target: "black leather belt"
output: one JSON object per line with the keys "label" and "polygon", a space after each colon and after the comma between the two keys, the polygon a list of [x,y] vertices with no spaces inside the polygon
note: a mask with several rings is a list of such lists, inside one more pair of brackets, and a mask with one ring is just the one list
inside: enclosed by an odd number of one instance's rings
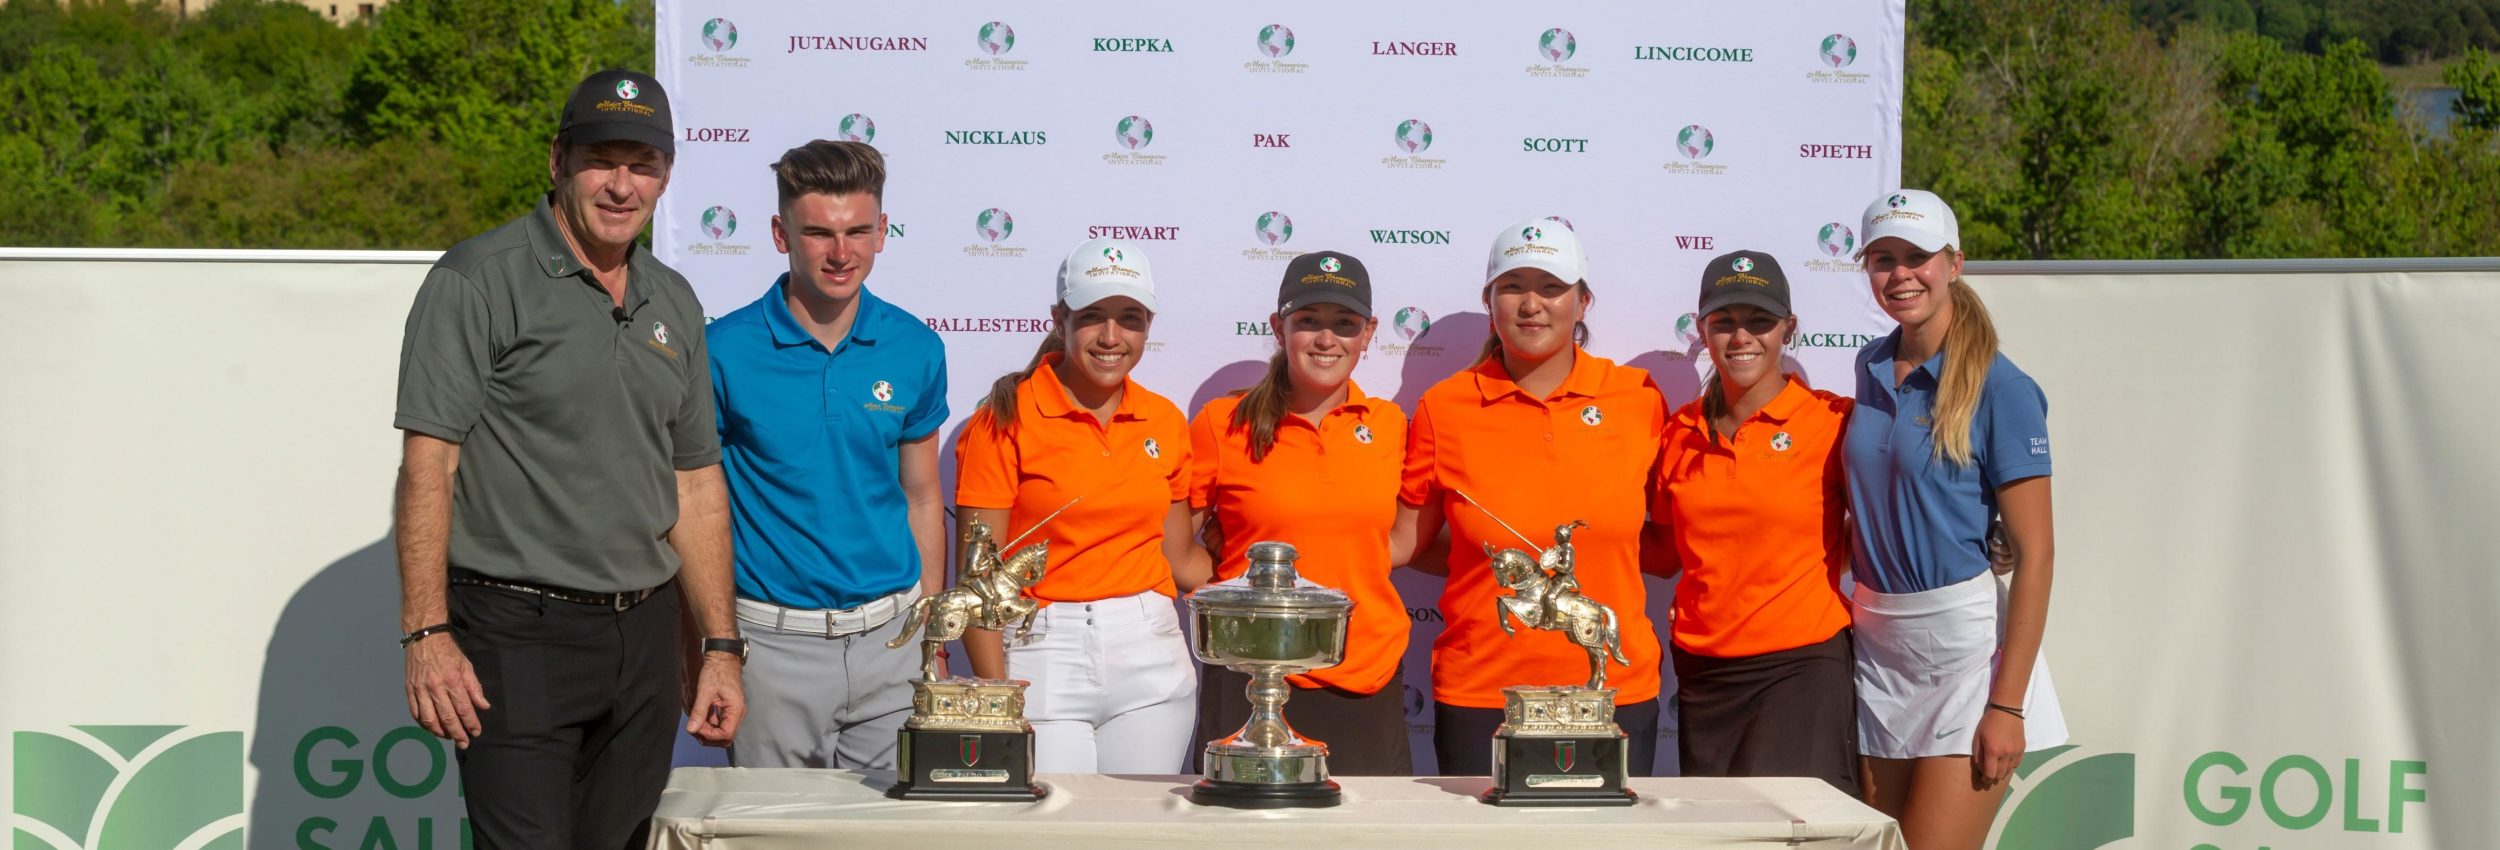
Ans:
{"label": "black leather belt", "polygon": [[529,594],[564,602],[605,607],[621,612],[634,607],[658,592],[659,587],[614,593],[597,593],[490,577],[466,569],[454,568],[449,571],[449,584],[474,586]]}

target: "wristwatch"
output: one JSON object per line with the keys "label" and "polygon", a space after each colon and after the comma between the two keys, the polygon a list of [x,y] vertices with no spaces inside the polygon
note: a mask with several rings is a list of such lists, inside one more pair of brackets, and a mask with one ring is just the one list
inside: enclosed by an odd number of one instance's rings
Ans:
{"label": "wristwatch", "polygon": [[721,652],[730,654],[743,662],[748,657],[749,643],[745,638],[707,638],[702,640],[700,648],[703,653]]}

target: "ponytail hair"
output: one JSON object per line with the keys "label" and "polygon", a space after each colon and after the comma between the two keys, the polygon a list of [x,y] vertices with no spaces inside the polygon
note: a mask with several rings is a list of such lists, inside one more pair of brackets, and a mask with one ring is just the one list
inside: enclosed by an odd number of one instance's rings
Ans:
{"label": "ponytail hair", "polygon": [[[1480,365],[1498,355],[1501,347],[1501,341],[1497,333],[1489,333],[1477,357],[1470,366]],[[1575,345],[1585,348],[1591,338],[1591,332],[1586,321],[1576,321],[1572,333],[1572,340]],[[1575,283],[1576,290],[1585,297],[1593,300],[1593,291],[1585,280]],[[1489,306],[1491,285],[1490,281],[1485,285],[1480,298]]]}
{"label": "ponytail hair", "polygon": [[1989,313],[1978,294],[1958,275],[1948,286],[1953,313],[1943,345],[1943,369],[1931,415],[1934,453],[1961,467],[1974,464],[1971,425],[1989,371],[2000,344]]}
{"label": "ponytail hair", "polygon": [[1018,418],[1017,386],[1030,377],[1048,355],[1066,350],[1060,329],[1054,324],[1053,330],[1045,336],[1028,365],[1020,371],[1007,373],[996,380],[981,404],[990,412],[998,427],[1002,431],[1016,424]]}
{"label": "ponytail hair", "polygon": [[1243,392],[1230,420],[1231,428],[1248,428],[1250,457],[1253,463],[1261,462],[1274,445],[1279,424],[1286,413],[1290,378],[1284,354],[1281,350],[1270,358],[1267,371],[1255,385]]}

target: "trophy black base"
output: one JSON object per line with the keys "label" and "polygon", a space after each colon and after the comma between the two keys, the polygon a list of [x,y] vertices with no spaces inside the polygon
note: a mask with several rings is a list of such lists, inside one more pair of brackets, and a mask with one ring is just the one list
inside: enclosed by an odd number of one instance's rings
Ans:
{"label": "trophy black base", "polygon": [[989,802],[1031,802],[1046,797],[1047,790],[1033,781],[1033,732],[968,731],[908,728],[899,731],[897,782],[884,792],[890,799]]}
{"label": "trophy black base", "polygon": [[1495,737],[1493,786],[1477,796],[1482,803],[1508,807],[1583,807],[1632,805],[1638,796],[1627,787],[1628,750],[1625,734],[1618,730],[1612,735]]}
{"label": "trophy black base", "polygon": [[1312,783],[1265,784],[1229,782],[1202,779],[1193,786],[1190,799],[1195,804],[1242,809],[1315,808],[1334,807],[1343,802],[1340,785],[1331,779]]}

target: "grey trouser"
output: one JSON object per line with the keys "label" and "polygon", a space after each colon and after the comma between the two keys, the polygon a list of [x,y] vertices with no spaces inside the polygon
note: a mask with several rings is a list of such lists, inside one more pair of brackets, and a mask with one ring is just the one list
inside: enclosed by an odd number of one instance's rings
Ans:
{"label": "grey trouser", "polygon": [[740,633],[751,642],[743,677],[747,710],[730,753],[731,764],[740,767],[781,767],[894,769],[899,729],[910,714],[912,690],[908,682],[919,675],[920,648],[917,641],[889,651],[884,645],[898,634],[906,618],[900,614],[865,632],[834,637],[782,630],[742,620]]}

